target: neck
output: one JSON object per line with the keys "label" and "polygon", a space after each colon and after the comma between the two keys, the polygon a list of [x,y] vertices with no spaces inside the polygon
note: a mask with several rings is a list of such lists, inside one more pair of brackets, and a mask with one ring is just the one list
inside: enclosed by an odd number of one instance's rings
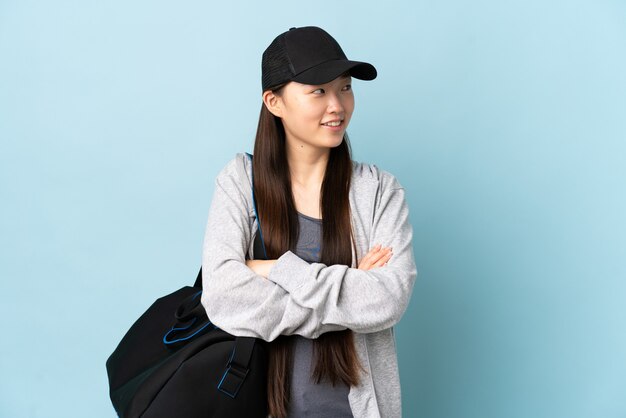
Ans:
{"label": "neck", "polygon": [[286,150],[292,184],[306,189],[311,188],[319,188],[323,180],[330,152],[330,148],[318,148],[307,145],[303,145],[289,146],[288,141]]}

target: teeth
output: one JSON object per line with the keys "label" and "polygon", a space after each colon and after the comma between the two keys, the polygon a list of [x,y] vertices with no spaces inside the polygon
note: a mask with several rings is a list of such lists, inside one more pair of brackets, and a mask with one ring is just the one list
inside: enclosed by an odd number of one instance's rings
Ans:
{"label": "teeth", "polygon": [[323,124],[329,126],[333,126],[335,127],[340,125],[341,123],[341,121],[338,121],[334,122],[330,122]]}

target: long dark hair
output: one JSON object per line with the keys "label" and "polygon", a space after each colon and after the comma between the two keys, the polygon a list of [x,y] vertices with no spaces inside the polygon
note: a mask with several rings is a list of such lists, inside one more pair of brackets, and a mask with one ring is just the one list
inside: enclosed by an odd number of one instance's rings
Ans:
{"label": "long dark hair", "polygon": [[[262,231],[268,259],[276,259],[288,250],[294,250],[298,239],[299,226],[296,208],[293,199],[290,176],[286,153],[286,138],[282,120],[274,115],[262,104],[255,141],[253,159],[254,190],[257,203],[257,210]],[[352,263],[352,246],[354,242],[350,212],[349,193],[353,168],[348,136],[345,132],[343,140],[337,147],[331,148],[321,189],[322,229],[322,240],[320,262],[327,265],[342,264],[350,267]],[[359,369],[363,370],[356,351],[353,332],[347,329],[342,331],[328,332],[313,340],[315,366],[312,376],[317,384],[324,378],[328,378],[334,387],[339,380],[349,386],[357,386],[360,380]],[[268,394],[268,411],[273,418],[285,418],[288,410],[290,390],[290,371],[293,366],[293,335],[282,335],[269,343]],[[278,96],[282,95],[285,83],[270,89]]]}

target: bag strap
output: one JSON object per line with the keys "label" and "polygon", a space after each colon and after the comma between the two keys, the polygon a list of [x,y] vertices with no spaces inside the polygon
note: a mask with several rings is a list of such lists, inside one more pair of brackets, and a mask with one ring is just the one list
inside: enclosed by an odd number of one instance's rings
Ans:
{"label": "bag strap", "polygon": [[239,390],[250,370],[250,363],[256,338],[252,337],[244,337],[238,336],[235,340],[235,344],[225,371],[217,387],[219,390],[233,398],[235,398]]}
{"label": "bag strap", "polygon": [[[251,186],[252,190],[252,196],[255,215],[258,225],[258,233],[255,238],[254,246],[254,250],[255,258],[261,258],[267,260],[267,255],[264,243],[264,241],[256,204],[256,200],[254,190],[254,172],[255,171],[251,170],[252,175],[251,176],[252,182]],[[246,152],[250,160],[251,167],[253,160],[253,155]],[[262,252],[258,250],[262,248]],[[263,254],[262,258],[260,254]]]}

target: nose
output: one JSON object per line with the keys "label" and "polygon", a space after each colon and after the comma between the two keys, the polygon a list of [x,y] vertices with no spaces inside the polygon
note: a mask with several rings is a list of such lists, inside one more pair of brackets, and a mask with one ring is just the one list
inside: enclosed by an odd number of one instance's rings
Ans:
{"label": "nose", "polygon": [[336,94],[328,94],[327,96],[329,99],[328,105],[327,109],[328,113],[336,113],[341,115],[344,111],[344,106],[342,102],[341,97]]}

